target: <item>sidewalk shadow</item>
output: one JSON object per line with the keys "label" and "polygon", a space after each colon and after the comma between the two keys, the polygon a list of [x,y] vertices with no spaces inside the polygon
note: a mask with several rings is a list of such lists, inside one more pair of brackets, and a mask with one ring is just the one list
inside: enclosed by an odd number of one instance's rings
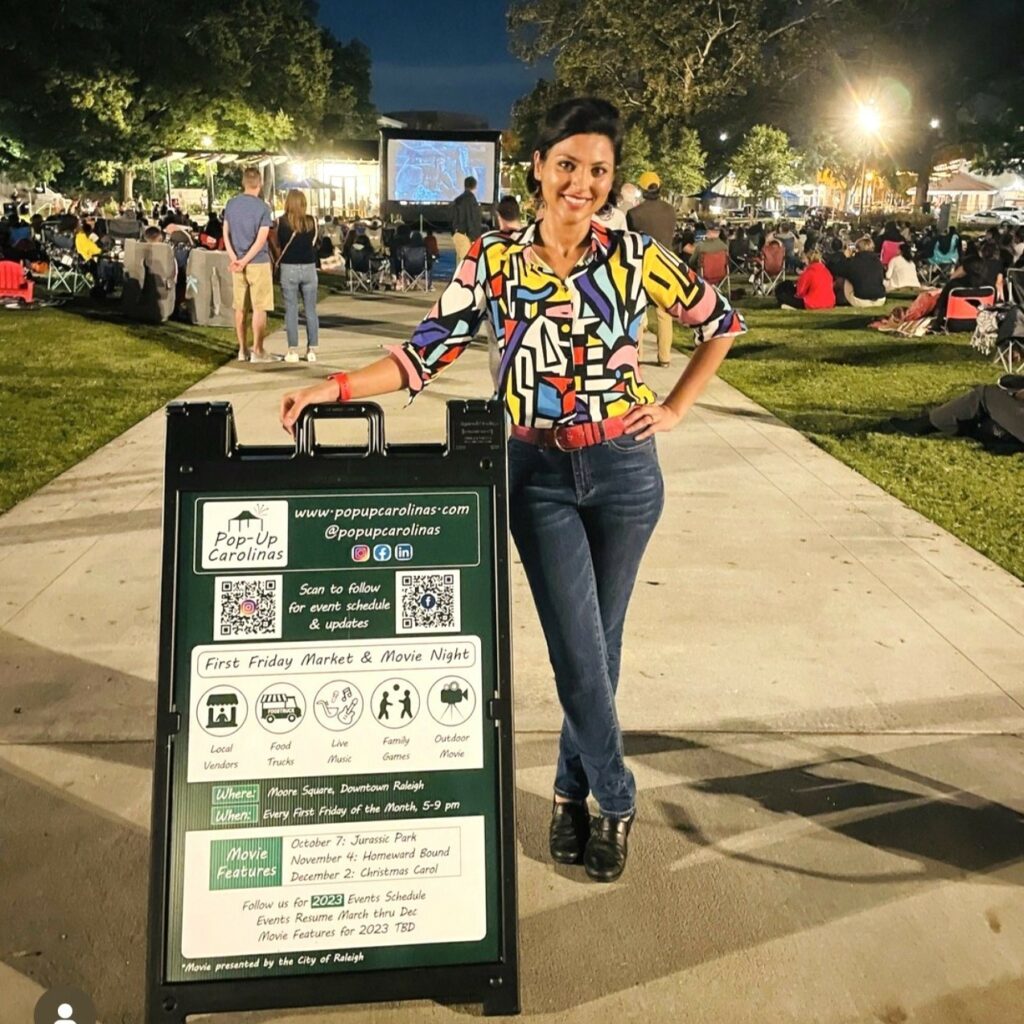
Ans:
{"label": "sidewalk shadow", "polygon": [[[613,886],[581,882],[590,892],[574,902],[527,916],[522,923],[522,947],[529,966],[523,1007],[529,1012],[555,1014],[663,979],[700,964],[881,907],[936,884],[980,873],[1011,884],[1024,858],[1024,815],[1011,808],[875,756],[844,756],[771,770],[733,753],[677,736],[635,735],[627,738],[627,751],[643,779],[643,765],[658,769],[654,779],[675,775],[681,780],[641,788],[627,876]],[[988,743],[989,737],[968,737],[958,741],[902,749],[892,757],[905,761],[941,757],[944,774],[955,774],[960,744]],[[526,855],[547,859],[538,839],[542,822],[520,824]],[[521,802],[521,817],[548,818],[548,804],[528,795]],[[586,936],[586,957],[568,954],[573,936]],[[779,829],[780,819],[805,818],[807,829]],[[841,846],[822,843],[825,834],[834,836]]]}

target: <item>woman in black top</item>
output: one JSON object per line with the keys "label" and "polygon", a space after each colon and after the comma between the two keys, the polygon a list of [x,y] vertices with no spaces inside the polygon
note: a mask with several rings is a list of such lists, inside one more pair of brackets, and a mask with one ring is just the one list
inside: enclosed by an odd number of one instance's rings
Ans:
{"label": "woman in black top", "polygon": [[306,214],[306,197],[300,190],[291,189],[286,198],[284,216],[277,222],[276,231],[271,236],[276,242],[277,264],[280,268],[280,285],[285,304],[285,319],[288,347],[285,362],[299,362],[298,343],[298,309],[300,294],[305,306],[307,343],[306,358],[308,362],[317,362],[318,331],[319,327],[316,307],[318,282],[316,266],[316,221]]}
{"label": "woman in black top", "polygon": [[997,246],[990,238],[985,238],[977,248],[973,242],[968,243],[963,261],[952,273],[949,280],[943,288],[934,311],[935,322],[938,326],[945,321],[950,293],[955,289],[964,289],[976,295],[979,289],[990,287],[994,289],[997,301],[1001,301],[1004,294],[1004,283],[1003,266]]}
{"label": "woman in black top", "polygon": [[844,260],[839,269],[839,273],[845,281],[844,293],[848,304],[852,306],[881,304],[885,298],[884,269],[876,252],[873,240],[867,235],[856,241],[856,250],[853,256]]}

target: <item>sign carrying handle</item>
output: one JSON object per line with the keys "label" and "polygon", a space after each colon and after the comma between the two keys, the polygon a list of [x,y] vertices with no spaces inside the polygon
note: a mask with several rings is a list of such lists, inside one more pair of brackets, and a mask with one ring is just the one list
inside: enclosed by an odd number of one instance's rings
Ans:
{"label": "sign carrying handle", "polygon": [[368,431],[368,440],[365,452],[361,450],[356,454],[384,456],[385,452],[384,427],[383,411],[378,404],[370,402],[349,402],[307,406],[302,412],[296,425],[295,436],[296,454],[311,456],[325,449],[316,445],[315,426],[317,420],[338,419],[363,419],[367,421]]}

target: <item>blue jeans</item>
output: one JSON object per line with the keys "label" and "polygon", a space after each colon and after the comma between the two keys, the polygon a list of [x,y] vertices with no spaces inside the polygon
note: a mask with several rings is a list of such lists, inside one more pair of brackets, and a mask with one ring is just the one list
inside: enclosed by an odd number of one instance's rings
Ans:
{"label": "blue jeans", "polygon": [[509,493],[511,530],[531,588],[544,633],[564,715],[554,789],[558,795],[581,802],[592,792],[603,814],[613,817],[629,817],[635,807],[635,782],[624,762],[622,735],[615,706],[625,616],[642,556],[664,506],[664,487],[653,438],[641,443],[627,435],[571,452],[540,448],[512,438],[509,443]]}
{"label": "blue jeans", "polygon": [[280,283],[285,305],[285,320],[288,348],[293,349],[298,347],[298,302],[301,293],[305,308],[307,341],[309,349],[318,346],[318,333],[319,325],[316,307],[318,278],[315,264],[291,264],[281,263],[280,268]]}

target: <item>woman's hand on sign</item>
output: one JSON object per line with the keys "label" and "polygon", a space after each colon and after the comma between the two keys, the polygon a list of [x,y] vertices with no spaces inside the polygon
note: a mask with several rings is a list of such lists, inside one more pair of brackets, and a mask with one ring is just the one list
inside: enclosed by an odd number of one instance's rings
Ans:
{"label": "woman's hand on sign", "polygon": [[672,430],[683,418],[666,404],[635,405],[625,416],[623,420],[627,433],[636,436],[637,440],[644,440],[659,432]]}
{"label": "woman's hand on sign", "polygon": [[280,421],[283,428],[289,435],[294,435],[295,424],[304,409],[310,405],[334,403],[338,401],[339,387],[336,381],[330,378],[309,387],[288,393],[282,397],[280,405]]}

